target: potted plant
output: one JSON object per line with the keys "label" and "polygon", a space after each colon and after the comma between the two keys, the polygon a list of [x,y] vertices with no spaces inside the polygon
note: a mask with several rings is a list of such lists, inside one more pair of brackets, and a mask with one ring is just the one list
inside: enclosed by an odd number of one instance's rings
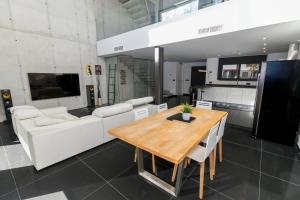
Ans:
{"label": "potted plant", "polygon": [[182,117],[184,121],[189,121],[191,116],[192,111],[192,107],[189,103],[185,103],[181,106],[183,106],[182,111]]}

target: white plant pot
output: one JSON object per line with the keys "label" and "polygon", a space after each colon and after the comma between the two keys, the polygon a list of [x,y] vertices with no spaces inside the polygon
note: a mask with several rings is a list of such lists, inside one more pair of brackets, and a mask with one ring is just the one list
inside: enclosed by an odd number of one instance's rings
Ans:
{"label": "white plant pot", "polygon": [[182,113],[182,117],[184,121],[189,121],[191,116],[191,113]]}

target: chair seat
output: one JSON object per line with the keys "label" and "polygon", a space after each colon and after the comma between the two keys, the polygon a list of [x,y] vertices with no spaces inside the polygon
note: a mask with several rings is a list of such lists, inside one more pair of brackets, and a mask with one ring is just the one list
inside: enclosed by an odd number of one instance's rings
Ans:
{"label": "chair seat", "polygon": [[200,163],[205,161],[206,157],[205,159],[205,152],[206,148],[202,146],[198,145],[187,157]]}

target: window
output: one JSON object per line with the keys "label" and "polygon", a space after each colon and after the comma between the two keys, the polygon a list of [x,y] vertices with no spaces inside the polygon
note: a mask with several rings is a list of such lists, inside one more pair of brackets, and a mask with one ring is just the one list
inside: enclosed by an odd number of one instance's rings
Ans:
{"label": "window", "polygon": [[266,60],[266,56],[264,55],[259,55],[257,56],[233,57],[231,58],[220,58],[219,61],[218,76],[218,80],[225,80],[230,81],[228,80],[237,81],[237,80],[244,81],[256,81],[258,77],[259,72],[260,74],[261,63]]}
{"label": "window", "polygon": [[198,10],[198,4],[199,4],[198,0],[195,0],[182,5],[177,6],[179,7],[171,8],[173,9],[163,11],[160,13],[160,17],[161,21],[164,21],[169,20],[173,18],[187,14],[195,11]]}
{"label": "window", "polygon": [[238,66],[237,64],[234,64],[230,65],[223,65],[222,72],[222,79],[236,79],[238,76]]}
{"label": "window", "polygon": [[258,76],[260,68],[260,64],[256,64],[258,63],[254,64],[241,64],[240,67],[240,79],[254,79],[256,80]]}

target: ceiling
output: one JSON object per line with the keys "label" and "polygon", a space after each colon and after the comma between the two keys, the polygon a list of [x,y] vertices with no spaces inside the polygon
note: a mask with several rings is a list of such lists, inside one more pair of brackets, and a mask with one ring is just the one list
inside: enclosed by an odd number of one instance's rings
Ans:
{"label": "ceiling", "polygon": [[[294,21],[292,22],[284,23],[272,25],[256,28],[235,32],[217,35],[204,38],[189,40],[171,44],[163,45],[165,54],[164,57],[166,61],[192,62],[211,57],[227,57],[251,55],[266,54],[275,52],[288,51],[288,45],[293,42],[300,42],[300,21]],[[120,53],[123,55],[129,55],[137,58],[152,59],[154,58],[154,48],[152,47],[136,50]],[[264,52],[263,48],[266,48]]]}

